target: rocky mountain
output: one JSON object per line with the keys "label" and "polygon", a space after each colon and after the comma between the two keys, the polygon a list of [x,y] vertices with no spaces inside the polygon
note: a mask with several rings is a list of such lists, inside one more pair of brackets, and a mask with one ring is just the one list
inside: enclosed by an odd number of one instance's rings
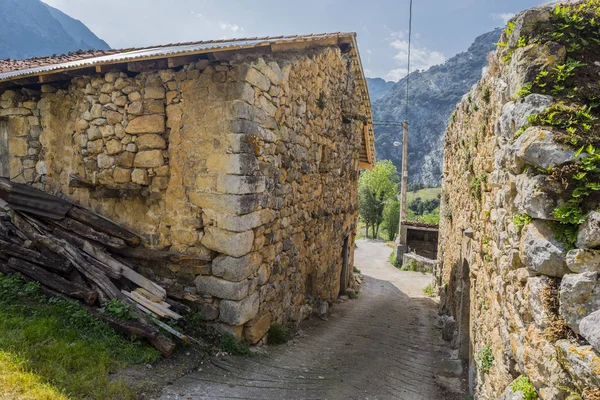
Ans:
{"label": "rocky mountain", "polygon": [[[439,186],[441,182],[443,153],[443,136],[448,121],[456,105],[461,99],[481,77],[483,69],[487,64],[487,55],[494,49],[502,31],[498,29],[482,35],[477,38],[467,51],[454,56],[441,65],[435,66],[425,71],[417,71],[410,74],[409,81],[410,94],[408,119],[410,124],[409,131],[409,181],[422,183],[432,186]],[[373,111],[375,123],[375,136],[377,159],[391,159],[400,171],[402,159],[402,147],[393,147],[393,142],[402,138],[402,127],[398,126],[377,124],[377,122],[394,121],[404,121],[406,117],[406,93],[407,77],[392,86],[384,96],[373,102]]]}
{"label": "rocky mountain", "polygon": [[56,54],[62,54],[77,50],[87,50],[94,49],[99,50],[110,49],[109,45],[94,34],[81,22],[38,0],[0,0],[0,59],[19,59]]}
{"label": "rocky mountain", "polygon": [[366,78],[370,96],[371,101],[375,101],[381,98],[386,95],[393,86],[394,86],[395,82],[390,81],[386,81],[381,78]]}

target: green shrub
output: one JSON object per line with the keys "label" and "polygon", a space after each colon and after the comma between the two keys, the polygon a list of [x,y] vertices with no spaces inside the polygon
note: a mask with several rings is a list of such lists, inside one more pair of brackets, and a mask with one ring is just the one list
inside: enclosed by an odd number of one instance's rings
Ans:
{"label": "green shrub", "polygon": [[290,336],[290,330],[286,327],[278,323],[273,323],[268,332],[268,343],[276,345],[285,343],[289,340]]}
{"label": "green shrub", "polygon": [[246,356],[251,354],[250,348],[248,343],[243,341],[239,341],[235,336],[229,333],[226,333],[222,335],[219,345],[220,349],[225,352],[236,355]]}
{"label": "green shrub", "polygon": [[428,296],[429,297],[436,297],[434,289],[431,284],[428,284],[423,290],[424,294]]}
{"label": "green shrub", "polygon": [[486,345],[478,351],[478,358],[480,365],[481,370],[484,374],[488,374],[492,366],[495,359],[490,346]]}
{"label": "green shrub", "polygon": [[517,379],[510,385],[512,390],[516,393],[519,392],[523,393],[524,400],[534,400],[538,398],[538,396],[532,384],[527,376],[521,376]]}
{"label": "green shrub", "polygon": [[396,257],[395,252],[392,252],[389,257],[389,262],[394,266],[397,268],[400,268],[401,266],[400,262]]}
{"label": "green shrub", "polygon": [[404,264],[399,268],[403,271],[409,271],[413,272],[417,271],[418,265],[417,260],[410,258],[408,264]]}
{"label": "green shrub", "polygon": [[512,221],[517,227],[521,228],[523,227],[532,221],[532,219],[529,215],[525,214],[517,214],[513,216]]}
{"label": "green shrub", "polygon": [[353,268],[353,272],[356,274],[361,274],[361,270],[359,269],[355,266]]}
{"label": "green shrub", "polygon": [[105,314],[110,315],[119,319],[125,320],[138,319],[140,315],[131,310],[131,306],[123,301],[116,299],[112,299],[104,304],[102,308],[99,309],[99,312]]}

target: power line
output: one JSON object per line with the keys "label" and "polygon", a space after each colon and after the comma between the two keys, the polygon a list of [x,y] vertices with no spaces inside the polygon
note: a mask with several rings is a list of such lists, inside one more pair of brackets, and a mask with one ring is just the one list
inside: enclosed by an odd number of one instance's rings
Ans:
{"label": "power line", "polygon": [[410,0],[409,17],[409,26],[408,49],[407,73],[406,96],[406,120],[410,119],[409,118],[409,89],[410,73],[411,51],[412,29],[412,18],[413,4],[413,0]]}

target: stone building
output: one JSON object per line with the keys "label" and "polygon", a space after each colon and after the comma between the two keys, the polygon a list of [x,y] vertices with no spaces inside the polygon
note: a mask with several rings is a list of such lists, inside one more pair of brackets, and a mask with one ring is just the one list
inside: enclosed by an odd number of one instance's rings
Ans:
{"label": "stone building", "polygon": [[173,292],[179,292],[209,320],[217,322],[217,326],[255,343],[262,338],[272,323],[293,323],[309,316],[313,305],[334,299],[348,286],[352,273],[354,241],[357,221],[357,182],[360,169],[374,165],[373,132],[369,98],[354,34],[330,34],[189,43],[120,51],[84,52],[49,58],[0,62],[0,175],[54,194],[60,193],[75,203],[85,206],[139,234],[147,247],[182,252],[184,262],[140,262],[140,270]]}
{"label": "stone building", "polygon": [[[444,177],[440,224],[439,267],[436,278],[441,297],[441,310],[446,326],[444,332],[468,363],[472,393],[478,399],[500,399],[535,398],[516,391],[535,390],[540,399],[596,399],[600,397],[600,217],[597,211],[600,205],[595,186],[600,179],[596,167],[595,149],[598,145],[598,107],[593,104],[600,89],[598,82],[600,67],[589,55],[598,51],[598,27],[593,17],[600,11],[600,1],[568,1],[557,9],[557,2],[522,12],[509,23],[496,52],[489,55],[489,66],[482,79],[459,104],[449,123],[445,138]],[[565,22],[579,20],[580,27]],[[566,69],[570,70],[567,77],[559,75]]]}

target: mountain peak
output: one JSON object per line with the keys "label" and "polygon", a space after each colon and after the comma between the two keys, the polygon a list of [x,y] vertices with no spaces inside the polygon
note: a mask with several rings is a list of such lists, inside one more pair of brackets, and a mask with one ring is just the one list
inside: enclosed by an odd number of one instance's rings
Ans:
{"label": "mountain peak", "polygon": [[109,45],[94,34],[81,22],[68,16],[59,10],[48,5],[39,0],[4,0],[3,6],[0,10],[0,59],[20,59],[66,53],[78,50],[104,50],[111,49]]}

